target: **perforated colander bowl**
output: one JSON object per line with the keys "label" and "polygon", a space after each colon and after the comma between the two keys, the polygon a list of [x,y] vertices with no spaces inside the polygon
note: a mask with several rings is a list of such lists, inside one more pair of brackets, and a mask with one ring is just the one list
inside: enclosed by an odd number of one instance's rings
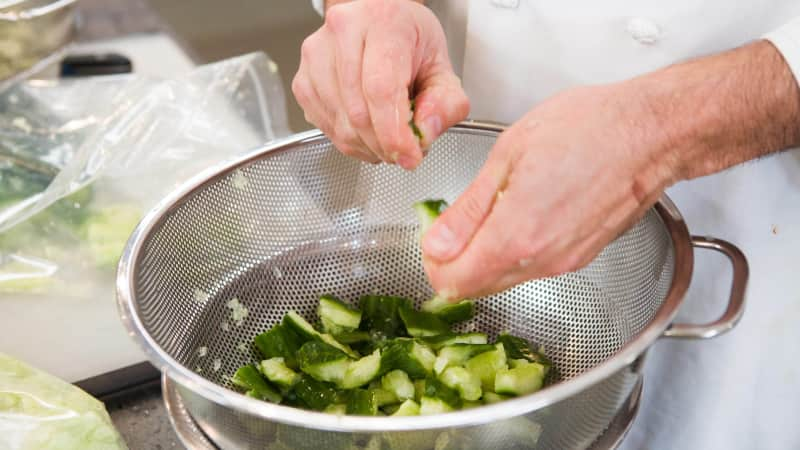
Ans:
{"label": "perforated colander bowl", "polygon": [[[363,164],[339,154],[319,131],[300,134],[198,175],[150,211],[134,232],[120,261],[117,290],[122,321],[153,363],[176,382],[188,410],[211,439],[223,448],[380,448],[417,449],[584,448],[597,439],[641,377],[635,362],[658,337],[711,337],[732,327],[741,315],[748,267],[742,254],[730,243],[709,238],[691,238],[677,209],[665,196],[641,221],[606,247],[590,265],[579,271],[548,279],[531,281],[478,301],[475,320],[459,326],[461,331],[483,331],[493,338],[504,329],[542,345],[555,364],[551,384],[537,393],[494,404],[444,414],[416,417],[364,417],[331,415],[263,402],[234,391],[228,377],[240,366],[258,358],[249,344],[254,336],[277,323],[290,308],[312,318],[320,294],[333,293],[351,302],[368,293],[403,295],[420,302],[433,294],[422,268],[413,202],[432,197],[454,201],[478,172],[502,127],[469,121],[452,128],[436,141],[422,165],[412,173],[393,166]],[[707,325],[670,325],[691,278],[693,262],[692,245],[721,251],[731,259],[734,276],[728,308],[718,321]]]}

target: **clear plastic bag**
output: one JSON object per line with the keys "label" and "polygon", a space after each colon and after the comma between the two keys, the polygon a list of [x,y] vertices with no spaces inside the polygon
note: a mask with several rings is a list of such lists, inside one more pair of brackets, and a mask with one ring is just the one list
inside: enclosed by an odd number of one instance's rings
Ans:
{"label": "clear plastic bag", "polygon": [[284,96],[276,66],[264,54],[256,53],[198,68],[183,78],[166,80],[135,76],[107,77],[56,83],[37,81],[20,84],[0,95],[0,246],[0,293],[44,294],[66,281],[73,286],[81,273],[96,269],[107,275],[113,270],[125,241],[146,208],[183,181],[205,167],[289,133],[286,123]]}
{"label": "clear plastic bag", "polygon": [[76,387],[0,352],[0,448],[7,450],[33,450],[48,449],[71,450],[123,450],[128,448],[114,427],[102,403]]}
{"label": "clear plastic bag", "polygon": [[20,361],[0,355],[0,449],[25,450],[44,448],[124,448],[101,405],[85,393],[73,391],[69,383],[132,363],[140,354],[125,333],[116,313],[114,291],[116,264],[128,237],[146,210],[189,177],[210,166],[289,134],[283,89],[275,64],[263,53],[254,53],[196,68],[179,79],[163,79],[132,75],[58,81],[29,81],[0,92],[0,351],[14,354]]}

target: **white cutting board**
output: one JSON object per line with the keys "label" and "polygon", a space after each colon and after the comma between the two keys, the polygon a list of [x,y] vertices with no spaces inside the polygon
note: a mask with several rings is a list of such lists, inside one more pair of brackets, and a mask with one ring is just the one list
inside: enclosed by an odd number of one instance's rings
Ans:
{"label": "white cutting board", "polygon": [[[74,382],[144,361],[145,357],[127,334],[119,319],[113,286],[114,279],[96,280],[90,294],[44,299],[40,297],[14,297],[5,295],[0,300],[0,352],[6,353],[44,370],[69,382]],[[116,51],[131,59],[135,72],[166,77],[189,71],[195,66],[171,38],[161,34],[144,34],[110,40],[77,45],[74,52]]]}

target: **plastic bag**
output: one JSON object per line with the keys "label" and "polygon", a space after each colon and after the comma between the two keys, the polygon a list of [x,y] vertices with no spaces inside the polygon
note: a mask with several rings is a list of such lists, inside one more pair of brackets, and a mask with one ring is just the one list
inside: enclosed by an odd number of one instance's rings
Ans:
{"label": "plastic bag", "polygon": [[188,177],[210,165],[289,133],[286,123],[284,96],[276,66],[263,54],[255,53],[198,68],[181,79],[163,80],[140,76],[105,77],[65,82],[30,81],[0,94],[0,258],[0,293],[43,294],[54,291],[85,295],[84,285],[95,285],[92,275],[111,278],[125,241],[145,210]]}
{"label": "plastic bag", "polygon": [[127,447],[113,425],[102,403],[75,386],[34,368],[0,352],[0,448],[11,450],[31,450],[48,449],[71,450],[123,450]]}

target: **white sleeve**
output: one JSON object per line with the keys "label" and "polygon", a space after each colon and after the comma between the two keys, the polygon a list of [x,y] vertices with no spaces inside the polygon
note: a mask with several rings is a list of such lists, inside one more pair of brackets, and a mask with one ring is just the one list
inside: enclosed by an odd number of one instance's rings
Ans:
{"label": "white sleeve", "polygon": [[782,55],[792,71],[796,80],[800,83],[800,18],[796,18],[775,30],[764,35],[764,39],[770,41],[779,51]]}
{"label": "white sleeve", "polygon": [[324,0],[312,0],[312,4],[313,8],[317,11],[320,16],[324,17]]}

